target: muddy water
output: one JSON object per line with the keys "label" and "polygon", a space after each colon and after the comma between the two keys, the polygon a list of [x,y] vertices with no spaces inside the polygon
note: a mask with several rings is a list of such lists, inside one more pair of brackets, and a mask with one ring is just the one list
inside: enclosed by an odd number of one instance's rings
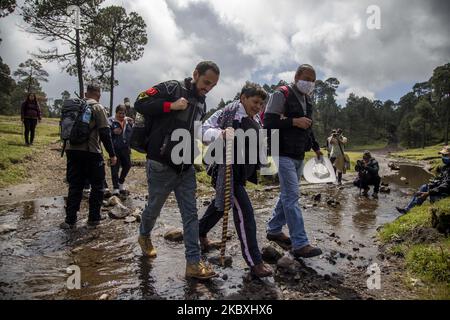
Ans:
{"label": "muddy water", "polygon": [[[322,248],[324,253],[321,257],[304,260],[305,268],[311,271],[313,278],[297,279],[296,287],[286,287],[285,279],[276,276],[263,281],[248,281],[248,270],[241,256],[239,244],[234,230],[227,247],[227,254],[233,258],[232,268],[216,268],[221,277],[208,282],[188,281],[184,279],[184,247],[182,243],[170,243],[163,239],[163,234],[170,227],[181,227],[180,217],[175,200],[171,197],[162,211],[152,236],[153,241],[158,250],[158,258],[151,260],[142,257],[137,243],[138,223],[125,224],[123,220],[106,219],[101,226],[93,230],[85,228],[86,216],[82,214],[77,229],[69,231],[59,230],[58,225],[64,218],[64,198],[45,198],[34,201],[0,207],[0,224],[7,224],[17,229],[0,236],[0,299],[97,299],[104,293],[111,299],[216,299],[233,298],[284,299],[292,291],[299,290],[309,294],[321,290],[322,277],[328,275],[343,282],[355,271],[364,271],[370,263],[376,262],[378,253],[374,238],[378,227],[396,218],[395,206],[405,204],[412,190],[413,181],[423,170],[415,168],[410,173],[400,170],[400,176],[407,176],[411,184],[403,185],[395,178],[388,178],[391,190],[390,194],[381,194],[378,200],[360,197],[357,189],[348,185],[340,189],[332,185],[302,188],[302,204],[305,224],[311,243]],[[256,212],[260,248],[268,244],[264,231],[277,197],[277,191],[252,192],[251,196]],[[65,269],[72,265],[80,266],[81,273],[81,290],[68,290],[66,283],[69,275]],[[335,293],[336,298],[361,298],[361,293],[342,285]],[[129,197],[124,204],[130,208],[144,208],[145,197]],[[220,239],[220,225],[211,231],[210,239]],[[207,208],[202,204],[208,197],[198,198],[200,217]],[[334,208],[326,203],[331,199],[341,203]],[[307,287],[312,280],[320,281],[317,286]],[[318,202],[312,199],[319,192],[322,200]],[[219,256],[217,251],[208,254],[205,258]]]}

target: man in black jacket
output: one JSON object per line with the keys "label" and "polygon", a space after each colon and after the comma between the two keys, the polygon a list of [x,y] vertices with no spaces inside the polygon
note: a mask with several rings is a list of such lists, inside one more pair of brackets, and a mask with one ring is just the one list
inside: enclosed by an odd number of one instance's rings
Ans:
{"label": "man in black jacket", "polygon": [[[208,279],[217,276],[211,267],[202,262],[200,258],[199,229],[196,201],[196,180],[195,171],[193,166],[194,152],[190,152],[189,160],[184,157],[181,162],[175,160],[177,155],[175,150],[180,144],[184,146],[183,150],[194,148],[194,122],[202,120],[206,112],[205,95],[218,83],[220,71],[216,63],[205,61],[198,64],[193,74],[193,78],[188,78],[181,82],[171,81],[161,83],[140,94],[135,103],[135,109],[144,116],[149,135],[147,150],[147,172],[149,196],[147,205],[142,214],[142,219],[140,227],[139,243],[144,255],[150,257],[156,257],[156,250],[152,244],[150,235],[163,206],[170,193],[174,191],[180,210],[183,222],[186,263],[186,277],[202,279]],[[190,141],[186,141],[182,138],[172,141],[174,130],[183,129],[188,131],[190,135]]]}
{"label": "man in black jacket", "polygon": [[450,196],[450,146],[446,146],[438,153],[442,156],[442,161],[444,165],[438,169],[439,175],[433,179],[427,184],[422,185],[419,190],[414,196],[407,206],[403,208],[396,207],[397,211],[402,214],[408,213],[412,208],[416,206],[420,206],[429,197],[431,202],[434,202],[446,197]]}
{"label": "man in black jacket", "polygon": [[379,171],[379,166],[378,162],[374,159],[369,151],[365,151],[362,160],[358,160],[354,170],[358,172],[358,178],[354,181],[354,185],[358,187],[363,190],[363,196],[368,196],[369,186],[372,185],[374,186],[373,198],[377,199],[380,187],[381,179],[378,173]]}
{"label": "man in black jacket", "polygon": [[[314,137],[312,129],[312,121],[313,107],[310,96],[313,92],[317,74],[311,65],[301,65],[297,70],[294,84],[278,88],[269,99],[264,117],[264,128],[279,130],[280,137],[279,141],[278,174],[280,182],[280,196],[267,227],[267,238],[278,243],[283,247],[292,249],[292,254],[296,257],[308,258],[320,255],[323,251],[310,245],[306,232],[299,202],[300,194],[300,179],[302,175],[304,155],[312,148],[318,157],[322,156],[319,146]],[[290,237],[286,236],[282,231],[283,226],[287,224],[289,231]]]}

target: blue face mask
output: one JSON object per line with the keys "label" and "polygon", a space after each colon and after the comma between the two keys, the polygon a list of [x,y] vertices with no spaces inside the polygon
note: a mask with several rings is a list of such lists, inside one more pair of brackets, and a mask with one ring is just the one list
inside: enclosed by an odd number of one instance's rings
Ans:
{"label": "blue face mask", "polygon": [[441,158],[443,159],[442,160],[445,165],[450,165],[450,157],[446,156]]}

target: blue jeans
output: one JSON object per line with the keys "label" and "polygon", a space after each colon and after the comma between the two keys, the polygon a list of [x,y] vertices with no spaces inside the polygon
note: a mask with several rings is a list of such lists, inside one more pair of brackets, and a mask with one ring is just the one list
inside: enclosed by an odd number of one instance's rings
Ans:
{"label": "blue jeans", "polygon": [[191,263],[196,263],[200,261],[199,231],[199,227],[196,202],[196,181],[195,170],[193,166],[181,174],[177,174],[171,167],[153,160],[147,160],[147,166],[148,192],[149,190],[148,202],[142,214],[142,218],[140,226],[140,235],[149,237],[164,204],[171,192],[174,191],[181,215],[183,224],[186,262]]}
{"label": "blue jeans", "polygon": [[267,228],[267,233],[276,235],[281,233],[284,225],[288,225],[289,232],[292,243],[292,248],[295,249],[301,248],[309,244],[304,225],[301,209],[299,202],[300,194],[300,180],[303,170],[303,160],[297,160],[287,157],[279,157],[279,163],[278,174],[280,182],[280,195],[272,214],[272,218],[269,220]]}
{"label": "blue jeans", "polygon": [[[425,200],[427,199],[418,198],[415,194],[412,199],[406,207],[405,209],[407,213],[408,212],[413,208],[413,207],[422,205]],[[419,189],[419,192],[428,192],[429,190],[429,188],[427,184],[423,184]],[[430,202],[434,202],[437,201],[443,197],[437,196],[429,196],[430,198]]]}

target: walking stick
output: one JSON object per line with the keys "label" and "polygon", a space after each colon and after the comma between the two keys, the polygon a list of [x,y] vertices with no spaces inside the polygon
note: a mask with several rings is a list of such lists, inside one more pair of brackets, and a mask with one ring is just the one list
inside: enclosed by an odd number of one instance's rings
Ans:
{"label": "walking stick", "polygon": [[223,225],[222,232],[222,238],[220,254],[220,262],[222,266],[225,266],[225,258],[226,244],[228,233],[228,217],[229,217],[228,213],[230,209],[231,205],[230,193],[231,191],[231,176],[232,164],[231,164],[233,139],[226,139],[226,153],[225,162],[226,166],[225,177],[225,187],[224,194],[225,192],[224,205]]}

